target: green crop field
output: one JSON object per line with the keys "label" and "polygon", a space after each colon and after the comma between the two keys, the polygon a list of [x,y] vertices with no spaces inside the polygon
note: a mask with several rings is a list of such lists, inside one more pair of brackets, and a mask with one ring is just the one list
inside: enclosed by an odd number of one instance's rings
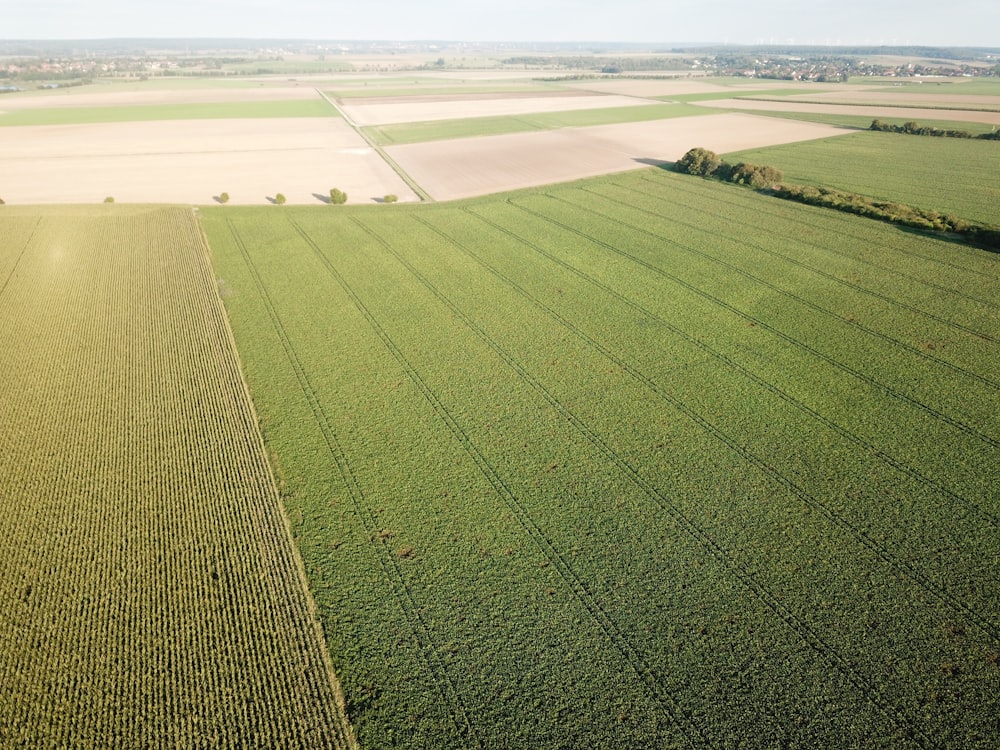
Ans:
{"label": "green crop field", "polygon": [[[445,86],[440,78],[428,79],[379,79],[368,81],[351,81],[351,87],[327,91],[327,95],[338,98],[349,99],[413,96],[429,96],[483,94],[534,93],[549,91],[566,91],[566,86],[548,82],[530,82],[520,83],[480,81],[469,83],[457,81]],[[348,81],[338,81],[339,85]]]}
{"label": "green crop field", "polygon": [[762,97],[777,97],[799,95],[813,93],[812,89],[795,88],[789,89],[770,89],[764,90],[754,89],[749,91],[743,90],[728,81],[719,81],[719,85],[733,86],[731,91],[722,91],[669,95],[654,97],[665,101],[694,102],[734,98],[747,98],[752,99]]}
{"label": "green crop field", "polygon": [[198,224],[191,209],[106,206],[94,208],[0,208],[0,447],[5,465],[0,477],[0,724],[0,748],[296,747],[305,749],[351,747],[342,706],[268,465]]}
{"label": "green crop field", "polygon": [[60,107],[16,110],[0,113],[0,126],[60,125],[119,122],[159,121],[201,119],[236,119],[302,117],[338,117],[337,111],[324,100],[318,98],[305,100],[236,102],[100,107]]}
{"label": "green crop field", "polygon": [[648,106],[622,107],[602,109],[535,113],[512,116],[502,116],[440,121],[419,122],[365,127],[365,131],[380,145],[396,145],[449,139],[557,129],[564,127],[580,127],[657,120],[688,116],[704,115],[706,110],[682,104],[654,104]]}
{"label": "green crop field", "polygon": [[867,131],[836,138],[744,151],[727,155],[729,162],[744,161],[775,166],[782,170],[787,182],[826,186],[952,214],[964,219],[1000,225],[1000,142],[994,141],[918,136]]}
{"label": "green crop field", "polygon": [[455,204],[269,210],[229,207],[203,209],[202,218],[247,378],[355,730],[364,748],[995,747],[1000,698],[1000,266],[997,255],[854,217],[775,200],[740,188],[652,170]]}

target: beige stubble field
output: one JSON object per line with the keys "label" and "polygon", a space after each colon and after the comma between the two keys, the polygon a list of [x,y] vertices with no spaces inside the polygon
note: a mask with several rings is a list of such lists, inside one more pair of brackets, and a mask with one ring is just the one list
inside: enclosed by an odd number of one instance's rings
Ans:
{"label": "beige stubble field", "polygon": [[361,126],[417,122],[426,122],[496,116],[508,116],[544,112],[561,112],[639,106],[660,103],[655,101],[636,97],[607,94],[582,93],[575,95],[561,95],[543,96],[508,94],[456,98],[438,97],[422,101],[412,97],[402,98],[394,97],[387,101],[359,99],[341,103],[341,107],[349,117]]}
{"label": "beige stubble field", "polygon": [[403,201],[417,198],[397,174],[340,118],[267,118],[115,123],[0,128],[0,196],[10,204],[97,203],[109,195],[123,202],[207,204],[222,192],[228,192],[233,203],[263,204],[280,192],[292,203],[318,203],[334,186],[346,192],[351,202],[371,202],[393,192]]}
{"label": "beige stubble field", "polygon": [[876,118],[887,118],[920,120],[945,120],[1000,125],[1000,111],[983,111],[955,108],[946,108],[940,102],[934,108],[902,106],[885,106],[807,101],[781,100],[720,99],[700,103],[704,106],[715,108],[754,111],[826,114],[860,116]]}
{"label": "beige stubble field", "polygon": [[692,147],[701,146],[721,153],[776,144],[827,137],[850,132],[833,126],[733,113],[655,121],[576,128],[394,146],[385,149],[430,195],[439,200],[450,200],[622,171],[675,160]]}

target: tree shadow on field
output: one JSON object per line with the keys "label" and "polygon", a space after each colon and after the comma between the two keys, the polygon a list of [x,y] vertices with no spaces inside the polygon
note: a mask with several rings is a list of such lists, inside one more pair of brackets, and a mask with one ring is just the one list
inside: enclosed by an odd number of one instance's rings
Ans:
{"label": "tree shadow on field", "polygon": [[314,197],[319,201],[326,204],[330,204],[331,200],[329,195],[325,195],[317,193],[312,193],[313,197]]}
{"label": "tree shadow on field", "polygon": [[223,204],[225,203],[219,195],[214,195],[216,196],[212,196],[212,200],[217,203],[219,204]]}
{"label": "tree shadow on field", "polygon": [[1000,255],[1000,248],[984,242],[978,242],[972,237],[966,237],[961,234],[907,226],[890,222],[883,222],[903,233],[922,237],[935,239],[939,241],[966,247],[971,247]]}
{"label": "tree shadow on field", "polygon": [[266,200],[273,205],[277,205],[278,203],[277,199],[275,197],[269,196],[265,196]]}
{"label": "tree shadow on field", "polygon": [[673,169],[674,162],[666,161],[662,159],[648,158],[643,157],[641,158],[634,158],[633,161],[644,165],[657,167],[671,172]]}

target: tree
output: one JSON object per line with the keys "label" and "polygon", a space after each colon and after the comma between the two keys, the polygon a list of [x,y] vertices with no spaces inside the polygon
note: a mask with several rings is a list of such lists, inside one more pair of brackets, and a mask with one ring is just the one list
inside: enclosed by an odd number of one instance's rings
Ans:
{"label": "tree", "polygon": [[709,176],[713,174],[722,162],[717,154],[709,150],[700,147],[691,149],[679,160],[674,165],[675,171],[694,175]]}
{"label": "tree", "polygon": [[330,203],[333,205],[341,205],[346,203],[348,197],[346,193],[337,188],[332,188],[330,191]]}
{"label": "tree", "polygon": [[222,192],[219,196],[219,203],[225,204],[229,202],[230,198],[228,192]]}
{"label": "tree", "polygon": [[286,201],[286,197],[281,193],[277,193],[275,197],[275,203],[279,205],[283,205]]}
{"label": "tree", "polygon": [[106,203],[110,204],[115,202],[115,200],[113,196],[106,196],[103,202]]}
{"label": "tree", "polygon": [[772,186],[783,179],[783,174],[779,169],[770,166],[745,163],[740,163],[733,168],[730,181],[740,184],[746,184],[758,189]]}
{"label": "tree", "polygon": [[383,203],[394,203],[398,201],[398,196],[394,194],[388,194],[383,197]]}

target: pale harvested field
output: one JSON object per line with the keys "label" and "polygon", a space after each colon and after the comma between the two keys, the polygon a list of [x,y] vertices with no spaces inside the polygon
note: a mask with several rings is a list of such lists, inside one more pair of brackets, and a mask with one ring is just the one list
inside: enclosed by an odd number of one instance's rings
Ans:
{"label": "pale harvested field", "polygon": [[895,106],[926,107],[964,109],[987,109],[1000,111],[1000,96],[948,93],[941,91],[915,91],[911,88],[904,91],[841,90],[805,95],[796,95],[782,98],[788,101],[816,102],[836,104],[881,105],[891,104]]}
{"label": "pale harvested field", "polygon": [[656,97],[719,93],[734,96],[749,94],[759,90],[772,90],[786,83],[775,81],[743,84],[730,86],[692,78],[694,79],[670,80],[648,79],[650,80],[628,79],[575,82],[567,84],[574,89],[596,91],[611,94],[646,97]]}
{"label": "pale harvested field", "polygon": [[699,102],[699,106],[752,111],[791,112],[843,115],[856,115],[877,118],[900,118],[917,121],[934,120],[947,120],[1000,125],[1000,112],[990,112],[955,109],[942,109],[830,104],[763,100],[726,99]]}
{"label": "pale harvested field", "polygon": [[0,99],[0,112],[33,109],[84,107],[137,106],[268,101],[290,101],[320,98],[318,92],[311,85],[266,86],[239,88],[142,88],[141,83],[131,89],[127,84],[104,91],[90,91],[75,93],[70,89],[49,94],[29,94],[6,96]]}
{"label": "pale harvested field", "polygon": [[345,114],[360,126],[466,119],[479,117],[504,116],[543,112],[558,112],[646,105],[657,102],[626,96],[582,94],[578,96],[559,95],[544,97],[532,95],[521,97],[514,95],[495,96],[489,99],[418,102],[395,101],[388,103],[370,103],[364,100],[354,100],[340,105]]}
{"label": "pale harvested field", "polygon": [[461,139],[389,147],[385,150],[435,199],[444,200],[475,196],[629,170],[652,163],[676,160],[692,147],[701,146],[722,153],[756,147],[827,137],[849,131],[825,125],[740,114],[722,114],[666,120]]}
{"label": "pale harvested field", "polygon": [[228,192],[232,203],[262,204],[281,191],[290,203],[319,203],[314,193],[325,195],[335,186],[348,193],[350,203],[366,203],[393,192],[403,201],[417,199],[402,179],[340,118],[276,118],[262,119],[121,123],[0,128],[0,196],[9,203],[34,204],[63,203],[96,203],[111,195],[119,202],[206,204],[222,191]]}

